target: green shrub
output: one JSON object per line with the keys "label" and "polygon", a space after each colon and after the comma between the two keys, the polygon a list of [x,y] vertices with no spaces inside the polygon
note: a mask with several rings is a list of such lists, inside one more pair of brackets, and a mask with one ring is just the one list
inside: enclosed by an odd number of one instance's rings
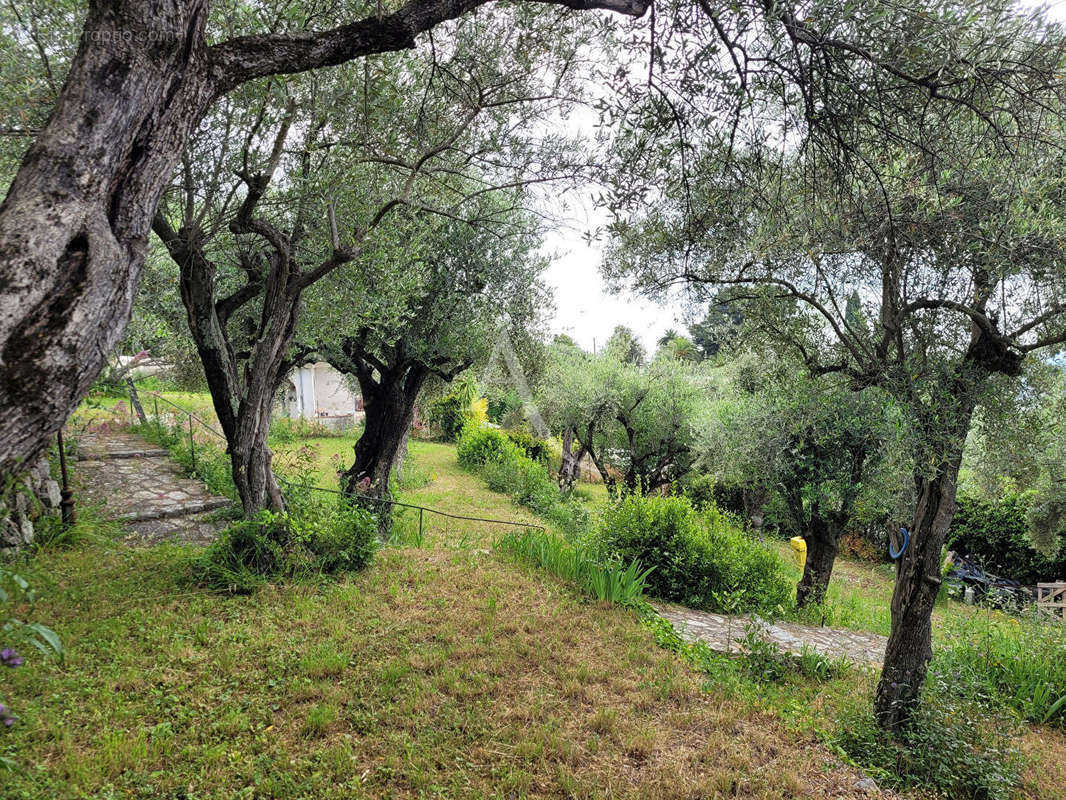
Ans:
{"label": "green shrub", "polygon": [[716,482],[712,475],[692,473],[681,482],[681,490],[692,503],[694,507],[701,510],[706,507],[711,506],[740,515],[744,513],[743,489],[737,485]]}
{"label": "green shrub", "polygon": [[1054,560],[1033,549],[1028,520],[1029,502],[1026,496],[1009,493],[997,500],[989,500],[968,495],[960,495],[948,537],[948,546],[977,561],[990,572],[1017,580],[1024,584],[1055,580],[1066,574],[1066,554],[1061,551]]}
{"label": "green shrub", "polygon": [[569,534],[575,534],[587,527],[588,513],[576,498],[562,494],[544,464],[531,458],[504,433],[497,429],[471,422],[465,426],[457,446],[457,459],[463,467],[477,470],[491,490],[509,495],[513,501],[528,508]]}
{"label": "green shrub", "polygon": [[440,433],[440,437],[446,441],[457,441],[465,425],[471,417],[470,410],[470,395],[466,392],[456,392],[437,399],[430,403],[426,410],[425,417],[426,421]]}
{"label": "green shrub", "polygon": [[485,463],[482,470],[482,474],[491,490],[509,494],[514,501],[529,508],[538,514],[547,514],[560,498],[560,491],[543,466],[518,452],[499,454]]}
{"label": "green shrub", "polygon": [[960,696],[955,686],[940,680],[931,672],[913,718],[898,738],[888,736],[874,722],[868,697],[858,697],[841,716],[836,731],[829,735],[829,742],[868,772],[882,787],[898,790],[925,790],[939,793],[954,800],[1005,800],[1012,796],[1023,762],[1011,736],[1018,726],[1012,720],[967,697]]}
{"label": "green shrub", "polygon": [[491,490],[509,494],[515,502],[528,508],[538,515],[555,524],[558,528],[571,535],[576,535],[586,528],[588,521],[588,513],[577,498],[562,493],[543,465],[516,451],[500,454],[481,467],[481,474]]}
{"label": "green shrub", "polygon": [[543,465],[548,463],[551,450],[550,443],[525,431],[515,430],[509,430],[504,433],[508,439],[522,450],[527,457]]}
{"label": "green shrub", "polygon": [[576,496],[559,494],[551,509],[543,516],[559,529],[572,536],[578,535],[586,531],[589,521],[589,512]]}
{"label": "green shrub", "polygon": [[458,440],[456,451],[458,463],[469,470],[479,467],[503,455],[515,455],[519,453],[518,448],[509,440],[508,436],[498,429],[480,425],[471,421],[464,425]]}
{"label": "green shrub", "polygon": [[497,424],[502,423],[505,418],[523,408],[523,403],[517,391],[512,387],[508,387],[498,394],[490,392],[487,396],[487,413],[489,420]]}
{"label": "green shrub", "polygon": [[653,569],[647,585],[651,594],[695,608],[732,612],[759,610],[779,613],[789,602],[791,587],[777,555],[732,526],[712,505],[699,514],[687,498],[633,495],[620,499],[605,510],[594,535],[596,546],[605,557],[628,562],[635,560]]}
{"label": "green shrub", "polygon": [[369,563],[376,549],[377,523],[373,515],[361,508],[352,506],[333,497],[311,497],[311,491],[290,496],[290,510],[281,514],[263,511],[251,519],[237,522],[222,531],[217,540],[191,563],[191,577],[197,584],[232,593],[249,593],[270,580],[298,579],[361,569]]}

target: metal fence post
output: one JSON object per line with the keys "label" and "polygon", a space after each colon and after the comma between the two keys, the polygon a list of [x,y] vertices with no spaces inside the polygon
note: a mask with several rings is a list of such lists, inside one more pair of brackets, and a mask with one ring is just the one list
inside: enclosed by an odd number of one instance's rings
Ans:
{"label": "metal fence post", "polygon": [[68,527],[76,523],[76,517],[72,492],[70,488],[62,430],[57,431],[57,442],[62,482],[60,507],[62,524]]}
{"label": "metal fence post", "polygon": [[191,413],[189,413],[189,429],[190,447],[192,468],[195,472],[196,468],[195,446],[193,434],[193,418]]}
{"label": "metal fence post", "polygon": [[157,435],[162,443],[161,423],[160,419],[158,403],[158,396],[153,394],[154,408],[154,414],[157,431]]}
{"label": "metal fence post", "polygon": [[420,542],[423,535],[423,513],[424,509],[421,507],[419,507],[419,525],[418,536]]}

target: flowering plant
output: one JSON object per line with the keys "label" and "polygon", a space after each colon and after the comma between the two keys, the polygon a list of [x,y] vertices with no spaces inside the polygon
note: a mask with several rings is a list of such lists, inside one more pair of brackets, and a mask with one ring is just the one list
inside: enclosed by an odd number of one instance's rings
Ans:
{"label": "flowering plant", "polygon": [[[23,665],[25,659],[9,642],[21,642],[30,644],[45,654],[62,657],[63,649],[58,636],[49,628],[35,622],[25,622],[12,615],[13,606],[25,604],[32,605],[35,598],[32,590],[25,578],[5,567],[0,566],[0,605],[4,610],[0,612],[0,637],[6,645],[0,650],[0,667],[17,668]],[[0,703],[0,723],[6,728],[12,727],[16,719],[7,705]]]}

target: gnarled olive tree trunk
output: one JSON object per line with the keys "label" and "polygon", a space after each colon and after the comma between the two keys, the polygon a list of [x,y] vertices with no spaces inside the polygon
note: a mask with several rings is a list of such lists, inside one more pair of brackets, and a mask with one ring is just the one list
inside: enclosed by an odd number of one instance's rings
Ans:
{"label": "gnarled olive tree trunk", "polygon": [[897,575],[891,603],[892,628],[876,693],[874,709],[878,724],[886,730],[897,731],[906,724],[914,710],[932,654],[932,610],[941,585],[940,571],[942,551],[955,510],[958,475],[961,463],[963,447],[974,409],[973,401],[965,401],[949,424],[956,434],[957,446],[940,461],[932,475],[916,475],[917,501],[908,544],[897,564]]}
{"label": "gnarled olive tree trunk", "polygon": [[802,577],[797,586],[796,597],[797,607],[803,608],[810,604],[818,605],[824,602],[838,550],[841,528],[837,521],[818,516],[813,518],[803,538],[806,544],[806,558]]}
{"label": "gnarled olive tree trunk", "polygon": [[770,490],[765,486],[758,484],[752,484],[741,489],[741,500],[744,512],[744,517],[750,530],[758,536],[760,543],[765,540],[763,529],[767,510],[770,500]]}
{"label": "gnarled olive tree trunk", "polygon": [[586,447],[579,442],[575,450],[576,431],[572,427],[568,427],[563,433],[562,440],[562,454],[558,477],[558,485],[562,491],[568,491],[572,489],[580,476],[580,464],[587,451]]}
{"label": "gnarled olive tree trunk", "polygon": [[387,499],[390,495],[390,474],[413,422],[415,405],[420,391],[430,372],[419,364],[397,373],[385,373],[376,381],[370,376],[359,376],[360,389],[364,400],[365,428],[354,448],[354,462],[342,475],[341,484],[346,494],[368,496]]}
{"label": "gnarled olive tree trunk", "polygon": [[256,399],[256,408],[243,415],[239,426],[229,446],[232,474],[245,515],[249,516],[262,509],[280,511],[284,509],[283,496],[272,469],[272,453],[266,442],[269,431],[271,406],[273,399],[272,394]]}
{"label": "gnarled olive tree trunk", "polygon": [[942,550],[955,512],[958,477],[964,449],[979,395],[992,374],[1019,375],[1024,357],[1006,338],[974,325],[968,350],[943,388],[943,394],[915,409],[916,421],[936,457],[932,471],[915,474],[917,499],[908,545],[897,562],[896,582],[891,603],[892,627],[874,702],[875,718],[883,729],[895,732],[905,726],[913,714],[932,654],[932,610],[941,585]]}
{"label": "gnarled olive tree trunk", "polygon": [[[238,37],[209,47],[203,31],[211,8],[208,0],[91,0],[79,46],[52,116],[27,153],[0,208],[0,436],[0,475],[9,474],[41,452],[95,379],[128,322],[158,201],[189,137],[215,99],[251,79],[339,64],[365,55],[412,48],[418,34],[475,9],[486,0],[413,0],[390,14],[376,15],[321,32]],[[602,8],[637,17],[646,12],[648,0],[545,0],[576,9]]]}
{"label": "gnarled olive tree trunk", "polygon": [[[176,232],[160,213],[155,220],[155,230],[179,268],[181,296],[186,309],[190,332],[202,364],[215,411],[226,442],[234,483],[246,518],[263,509],[283,511],[284,499],[271,468],[272,454],[267,444],[274,397],[278,386],[295,362],[289,359],[293,335],[300,311],[301,290],[284,247],[273,253],[270,268],[259,283],[251,283],[226,299],[216,297],[217,267],[206,256],[195,232],[182,228]],[[231,314],[244,302],[262,295],[262,306],[254,320],[255,327],[249,352],[238,355],[227,328]],[[240,229],[240,222],[254,207],[258,193],[251,188],[235,224]]]}
{"label": "gnarled olive tree trunk", "polygon": [[[814,501],[811,505],[808,523],[803,537],[806,545],[806,556],[803,575],[797,586],[796,599],[797,607],[802,608],[810,604],[822,604],[825,599],[838,552],[840,539],[851,519],[873,443],[862,437],[850,441],[843,449],[847,456],[848,480],[840,494],[839,504],[826,509],[823,500]],[[788,493],[790,505],[796,506],[792,512],[798,519],[802,517],[802,487],[796,486]],[[825,454],[816,447],[812,454],[815,459],[825,459]]]}
{"label": "gnarled olive tree trunk", "polygon": [[154,210],[185,142],[216,94],[214,84],[202,54],[207,0],[122,0],[91,3],[76,57],[48,124],[30,147],[0,209],[0,419],[0,473],[8,473],[40,452],[84,395],[122,334],[130,315]]}

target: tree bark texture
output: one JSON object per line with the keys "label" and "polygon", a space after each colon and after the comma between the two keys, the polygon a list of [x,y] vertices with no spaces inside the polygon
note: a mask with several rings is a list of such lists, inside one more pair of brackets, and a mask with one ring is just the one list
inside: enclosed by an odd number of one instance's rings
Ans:
{"label": "tree bark texture", "polygon": [[[210,0],[92,0],[69,74],[48,123],[28,150],[0,208],[0,438],[0,475],[12,473],[40,453],[81,400],[120,338],[129,318],[158,201],[191,133],[217,97],[255,78],[334,65],[362,56],[413,47],[418,34],[480,6],[485,0],[414,0],[391,14],[376,16],[317,33],[273,34],[242,37],[209,46],[204,35]],[[648,9],[646,0],[547,0],[574,9],[602,8],[638,17]]]}
{"label": "tree bark texture", "polygon": [[824,602],[838,551],[840,538],[851,521],[870,453],[875,443],[862,436],[850,436],[842,443],[833,446],[834,451],[847,457],[839,468],[847,467],[847,475],[837,501],[816,491],[814,499],[806,499],[812,481],[816,488],[822,479],[820,465],[828,464],[833,459],[828,446],[817,441],[817,436],[808,431],[808,436],[797,437],[792,444],[799,457],[799,466],[781,486],[786,505],[794,524],[802,530],[806,548],[804,571],[796,591],[797,606],[802,608],[810,604],[820,604]]}
{"label": "tree bark texture", "polygon": [[909,721],[918,699],[932,653],[932,612],[941,583],[941,556],[956,505],[957,482],[965,436],[973,410],[971,406],[963,419],[954,422],[961,434],[957,449],[939,464],[934,475],[916,477],[918,496],[908,545],[898,562],[896,581],[891,602],[892,627],[875,698],[874,710],[879,726],[890,731],[898,731]]}
{"label": "tree bark texture", "polygon": [[90,387],[128,321],[144,257],[152,214],[186,140],[215,96],[202,53],[207,0],[140,0],[139,2],[91,3],[77,55],[48,124],[30,147],[0,209],[0,408],[0,474],[9,472],[38,455]]}
{"label": "tree bark texture", "polygon": [[751,531],[755,532],[761,543],[765,539],[763,529],[766,512],[770,498],[769,491],[766,487],[759,485],[752,485],[741,490],[741,495],[745,518]]}
{"label": "tree bark texture", "polygon": [[229,447],[232,475],[246,518],[263,509],[278,511],[284,510],[283,496],[272,469],[272,453],[266,442],[270,421],[270,414],[273,397],[273,392],[265,397],[249,398],[245,405],[249,409],[241,416],[241,421]]}
{"label": "tree bark texture", "polygon": [[818,605],[824,602],[839,546],[840,529],[831,521],[821,517],[812,520],[804,537],[806,545],[806,558],[802,577],[797,586],[796,599],[797,607],[803,608],[810,604]]}
{"label": "tree bark texture", "polygon": [[390,474],[413,420],[418,395],[429,373],[422,366],[414,366],[397,374],[379,375],[377,380],[366,372],[358,375],[365,410],[365,428],[354,448],[354,462],[342,475],[341,484],[346,494],[388,499],[390,495]]}
{"label": "tree bark texture", "polygon": [[942,551],[956,507],[957,484],[964,448],[980,392],[989,376],[997,372],[1018,375],[1022,360],[1001,340],[993,340],[975,328],[968,350],[947,389],[942,401],[916,419],[927,436],[942,446],[940,456],[932,472],[915,474],[917,500],[907,547],[897,561],[896,580],[891,603],[892,626],[882,671],[875,695],[874,710],[878,724],[887,731],[896,732],[906,725],[914,711],[932,654],[932,610],[941,585]]}
{"label": "tree bark texture", "polygon": [[572,428],[568,428],[563,432],[562,443],[562,453],[558,479],[558,485],[562,491],[568,491],[572,489],[580,476],[580,464],[588,450],[578,442],[575,450],[576,431]]}
{"label": "tree bark texture", "polygon": [[[216,267],[204,254],[194,231],[172,229],[162,215],[157,215],[154,228],[180,270],[180,288],[192,338],[195,343],[230,458],[234,483],[246,518],[263,509],[282,511],[285,501],[271,469],[272,455],[267,443],[275,393],[283,378],[295,363],[289,359],[294,330],[299,316],[301,288],[285,247],[272,253],[263,284],[248,284],[254,290],[241,295],[248,299],[263,294],[263,300],[249,352],[237,356],[227,330],[228,315],[237,308],[232,297],[216,298]],[[249,216],[256,200],[251,188],[245,204]]]}

